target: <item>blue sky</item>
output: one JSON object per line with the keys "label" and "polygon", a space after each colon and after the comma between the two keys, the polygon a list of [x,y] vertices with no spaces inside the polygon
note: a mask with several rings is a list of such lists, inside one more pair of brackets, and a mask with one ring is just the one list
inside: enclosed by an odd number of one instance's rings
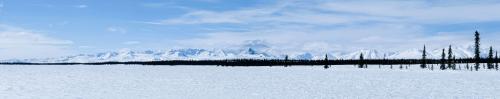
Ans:
{"label": "blue sky", "polygon": [[471,36],[476,29],[482,32],[485,45],[495,45],[499,37],[500,13],[496,10],[500,9],[500,2],[493,0],[464,0],[460,1],[452,0],[361,0],[355,1],[347,0],[209,0],[0,0],[0,54],[3,58],[10,58],[50,57],[84,53],[91,53],[127,49],[138,50],[184,48],[231,48],[253,40],[261,40],[266,42],[276,49],[302,51],[325,51],[364,49],[373,49],[396,50],[420,48],[424,43],[434,48],[440,48],[450,44],[459,45],[469,43],[473,40]]}

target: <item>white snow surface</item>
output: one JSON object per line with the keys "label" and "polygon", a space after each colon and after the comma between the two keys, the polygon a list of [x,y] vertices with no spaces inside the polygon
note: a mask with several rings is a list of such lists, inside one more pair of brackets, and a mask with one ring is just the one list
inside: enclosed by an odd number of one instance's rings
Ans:
{"label": "white snow surface", "polygon": [[387,65],[380,69],[376,66],[372,66],[368,69],[358,69],[351,66],[334,66],[330,69],[324,69],[320,66],[313,67],[309,66],[277,67],[226,67],[204,66],[150,66],[128,65],[91,66],[85,65],[59,66],[34,66],[12,65],[1,65],[0,70],[0,98],[5,99],[324,99],[355,98],[384,99],[392,98],[407,99],[427,99],[431,98],[450,99],[488,99],[500,97],[499,88],[500,80],[498,76],[500,72],[496,71],[484,70],[476,72],[461,70],[456,71],[424,70],[419,69],[415,66],[409,70],[389,69]]}

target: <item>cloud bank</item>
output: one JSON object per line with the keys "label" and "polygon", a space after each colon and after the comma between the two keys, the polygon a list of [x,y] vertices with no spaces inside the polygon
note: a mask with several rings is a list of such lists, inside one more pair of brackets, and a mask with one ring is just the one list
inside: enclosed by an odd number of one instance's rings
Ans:
{"label": "cloud bank", "polygon": [[36,58],[51,57],[67,55],[73,52],[68,47],[74,43],[68,40],[63,40],[46,36],[42,34],[24,29],[6,25],[0,25],[0,54],[2,59],[23,58]]}
{"label": "cloud bank", "polygon": [[326,1],[318,0],[316,1],[281,1],[275,4],[269,5],[262,5],[232,10],[214,11],[216,10],[194,10],[186,13],[178,17],[167,19],[151,23],[167,25],[208,25],[236,26],[244,31],[219,30],[214,29],[208,33],[202,34],[198,37],[177,41],[182,45],[192,47],[222,48],[234,45],[250,40],[263,40],[271,43],[273,47],[292,50],[319,50],[324,51],[362,49],[372,49],[395,50],[414,48],[419,48],[425,44],[431,47],[439,48],[450,44],[457,45],[472,42],[472,34],[475,30],[471,27],[470,29],[447,31],[431,31],[433,25],[475,24],[479,24],[483,22],[493,22],[500,21],[500,14],[495,10],[500,9],[500,3],[495,1],[484,1],[480,2],[466,1],[449,1],[445,0],[435,1],[410,0],[404,1],[389,0],[385,1]]}

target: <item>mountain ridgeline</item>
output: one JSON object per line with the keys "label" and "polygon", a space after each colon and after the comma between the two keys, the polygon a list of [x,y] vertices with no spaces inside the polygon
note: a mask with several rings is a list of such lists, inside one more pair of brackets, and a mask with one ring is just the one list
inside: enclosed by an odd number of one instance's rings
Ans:
{"label": "mountain ridgeline", "polygon": [[[109,52],[93,54],[84,54],[54,58],[36,59],[5,60],[3,62],[25,62],[48,63],[78,62],[80,63],[91,62],[106,62],[113,61],[117,62],[138,61],[151,61],[174,60],[213,60],[236,59],[284,59],[287,55],[289,59],[296,60],[321,60],[325,58],[325,54],[328,54],[328,59],[358,59],[360,54],[363,53],[365,59],[420,59],[423,49],[413,49],[391,52],[375,50],[338,51],[328,53],[314,52],[296,52],[290,53],[284,52],[270,48],[259,48],[243,46],[243,47],[236,49],[183,49],[161,50],[135,51],[127,50],[122,50],[115,52]],[[457,58],[466,58],[474,56],[474,46],[469,44],[470,45],[452,46],[454,54]],[[441,58],[441,49],[437,49],[431,50],[427,49],[427,59],[436,59]],[[488,51],[488,49],[481,49],[482,52]],[[487,56],[487,54],[483,53],[480,56]]]}

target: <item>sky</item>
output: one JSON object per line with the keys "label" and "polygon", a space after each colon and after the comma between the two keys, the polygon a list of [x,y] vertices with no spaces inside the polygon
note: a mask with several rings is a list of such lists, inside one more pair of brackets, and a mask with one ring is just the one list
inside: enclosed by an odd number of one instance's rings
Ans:
{"label": "sky", "polygon": [[360,49],[397,50],[420,48],[425,44],[431,48],[443,48],[450,44],[458,46],[473,43],[473,33],[476,29],[481,33],[483,46],[497,46],[500,38],[500,12],[500,1],[494,0],[355,0],[0,0],[0,59],[53,57],[86,53],[113,51],[124,49],[137,50],[156,50],[186,48],[221,48],[234,48],[247,42],[258,41],[264,42],[273,48],[282,50],[305,51],[319,51],[356,50]]}

